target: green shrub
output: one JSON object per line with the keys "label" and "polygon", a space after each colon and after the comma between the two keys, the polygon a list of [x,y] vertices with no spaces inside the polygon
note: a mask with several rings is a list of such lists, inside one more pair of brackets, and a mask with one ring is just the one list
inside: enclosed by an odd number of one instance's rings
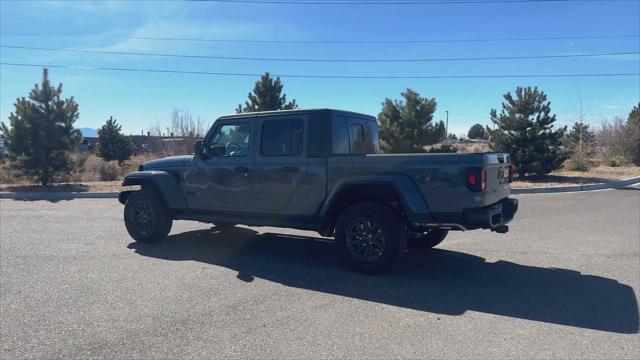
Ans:
{"label": "green shrub", "polygon": [[624,158],[617,156],[616,156],[609,158],[607,161],[608,166],[613,167],[617,167],[621,166],[625,163]]}
{"label": "green shrub", "polygon": [[456,153],[458,150],[455,146],[444,144],[438,147],[433,147],[431,148],[426,152],[431,153]]}
{"label": "green shrub", "polygon": [[570,171],[577,171],[584,172],[589,170],[591,166],[591,165],[588,160],[583,160],[573,159],[568,162],[567,167]]}

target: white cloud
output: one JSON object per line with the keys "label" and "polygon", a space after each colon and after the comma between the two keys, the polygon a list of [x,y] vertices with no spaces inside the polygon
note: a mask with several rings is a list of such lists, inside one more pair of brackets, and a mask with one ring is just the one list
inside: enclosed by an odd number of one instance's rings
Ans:
{"label": "white cloud", "polygon": [[42,4],[52,9],[69,10],[88,13],[99,13],[103,14],[108,13],[114,13],[119,12],[129,7],[128,3],[124,1],[47,1]]}
{"label": "white cloud", "polygon": [[195,43],[200,48],[207,48],[216,43],[201,41],[196,41],[146,40],[141,38],[194,39],[244,39],[255,37],[264,36],[265,31],[254,23],[220,22],[203,23],[191,22],[187,22],[180,20],[152,20],[134,31],[121,41],[106,47],[101,50],[118,51],[130,51],[141,50],[150,51],[171,49],[174,53],[177,50],[185,50],[192,49]]}
{"label": "white cloud", "polygon": [[623,110],[629,109],[629,105],[620,105],[606,104],[601,106],[604,107],[602,108],[613,110]]}

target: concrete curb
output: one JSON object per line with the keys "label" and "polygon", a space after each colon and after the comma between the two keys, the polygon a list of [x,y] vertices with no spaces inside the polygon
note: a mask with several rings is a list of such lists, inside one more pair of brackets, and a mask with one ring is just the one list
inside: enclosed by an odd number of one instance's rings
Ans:
{"label": "concrete curb", "polygon": [[36,200],[61,201],[81,198],[90,199],[107,199],[118,198],[118,192],[0,192],[0,199],[8,199],[34,201]]}
{"label": "concrete curb", "polygon": [[[36,200],[59,201],[78,199],[117,199],[119,192],[0,192],[0,199],[30,200],[34,201]],[[581,185],[553,187],[520,189],[511,189],[511,194],[528,194],[551,193],[558,193],[575,192],[596,190],[609,189],[617,189],[640,183],[640,177],[635,177],[629,179],[604,183]]]}
{"label": "concrete curb", "polygon": [[511,194],[527,194],[550,193],[559,193],[574,192],[598,190],[609,189],[617,189],[626,187],[640,183],[640,177],[635,177],[624,180],[593,184],[579,185],[566,186],[552,187],[538,188],[516,189],[511,189]]}

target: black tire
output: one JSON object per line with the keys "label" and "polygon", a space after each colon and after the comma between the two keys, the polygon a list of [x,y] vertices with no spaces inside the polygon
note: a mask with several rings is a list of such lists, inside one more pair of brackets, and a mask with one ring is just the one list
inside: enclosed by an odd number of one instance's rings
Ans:
{"label": "black tire", "polygon": [[126,227],[129,234],[135,241],[145,243],[151,243],[159,241],[165,238],[168,234],[172,226],[172,218],[169,210],[160,195],[155,191],[147,189],[142,189],[131,194],[127,199],[124,210],[124,218]]}
{"label": "black tire", "polygon": [[432,248],[440,244],[446,237],[449,231],[445,229],[429,229],[427,232],[421,233],[410,232],[407,239],[407,244],[409,249],[416,249],[420,250]]}
{"label": "black tire", "polygon": [[406,250],[406,232],[404,224],[392,208],[381,203],[369,202],[363,202],[351,206],[345,210],[338,220],[335,230],[335,237],[337,249],[340,255],[350,267],[357,271],[370,274],[378,274],[387,271],[393,264]]}

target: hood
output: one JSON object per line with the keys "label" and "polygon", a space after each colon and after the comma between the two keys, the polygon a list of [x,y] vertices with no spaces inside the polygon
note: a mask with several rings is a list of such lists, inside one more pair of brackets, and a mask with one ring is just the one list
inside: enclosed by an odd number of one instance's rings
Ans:
{"label": "hood", "polygon": [[182,155],[180,156],[174,156],[148,161],[143,164],[143,170],[162,170],[172,168],[179,168],[188,167],[193,165],[193,155]]}

